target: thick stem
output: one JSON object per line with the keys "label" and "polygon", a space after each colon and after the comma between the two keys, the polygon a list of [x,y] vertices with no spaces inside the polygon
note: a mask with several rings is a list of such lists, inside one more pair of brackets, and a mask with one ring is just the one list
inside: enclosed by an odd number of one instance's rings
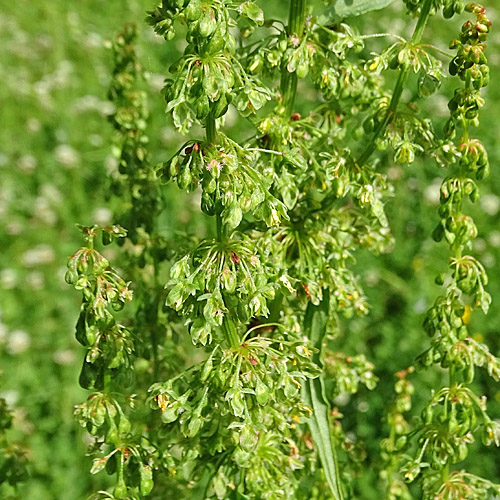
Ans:
{"label": "thick stem", "polygon": [[207,117],[206,122],[206,138],[208,143],[212,143],[215,142],[217,131],[215,118],[211,114]]}
{"label": "thick stem", "polygon": [[[376,149],[376,141],[385,131],[388,125],[393,118],[398,106],[400,99],[409,77],[411,69],[409,65],[405,65],[400,71],[392,96],[391,101],[384,118],[378,125],[368,145],[357,161],[358,166],[366,163]],[[410,43],[413,45],[420,43],[425,27],[430,16],[430,11],[433,0],[426,0],[421,10],[419,18]]]}
{"label": "thick stem", "polygon": [[[291,0],[289,14],[289,18],[287,30],[287,35],[290,37],[294,35],[300,39],[303,36],[305,21],[306,0]],[[283,104],[285,108],[287,116],[291,116],[295,100],[297,85],[297,77],[296,72],[290,73],[286,66],[282,68],[281,81],[281,90],[283,98]]]}

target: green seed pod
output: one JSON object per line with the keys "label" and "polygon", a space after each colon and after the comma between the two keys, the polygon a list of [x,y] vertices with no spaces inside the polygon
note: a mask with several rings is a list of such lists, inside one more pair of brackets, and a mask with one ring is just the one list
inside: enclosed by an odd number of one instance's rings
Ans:
{"label": "green seed pod", "polygon": [[213,55],[224,50],[226,43],[226,39],[227,33],[224,28],[222,24],[220,24],[213,35],[208,41],[205,47],[206,53]]}
{"label": "green seed pod", "polygon": [[245,423],[242,427],[240,432],[239,443],[241,447],[244,451],[250,452],[254,451],[257,445],[258,439],[258,435],[251,423]]}
{"label": "green seed pod", "polygon": [[255,388],[255,392],[257,401],[260,405],[265,406],[267,403],[269,399],[269,389],[267,385],[262,382],[260,378],[257,378],[257,380]]}
{"label": "green seed pod", "polygon": [[210,102],[206,94],[202,93],[196,100],[194,104],[195,111],[197,119],[201,120],[206,119],[210,112]]}
{"label": "green seed pod", "polygon": [[162,410],[161,417],[162,422],[168,424],[173,422],[177,419],[179,414],[180,406],[178,403],[174,403],[173,405],[166,408],[166,409]]}
{"label": "green seed pod", "polygon": [[203,212],[210,216],[214,216],[216,213],[216,209],[215,211],[216,206],[214,200],[214,196],[206,191],[202,191],[201,204],[201,208]]}
{"label": "green seed pod", "polygon": [[439,89],[441,85],[441,81],[435,76],[431,73],[426,72],[428,71],[423,71],[420,76],[418,81],[417,92],[420,97],[427,97],[432,95]]}
{"label": "green seed pod", "polygon": [[90,390],[94,389],[98,390],[102,388],[102,384],[100,384],[100,369],[95,364],[84,361],[82,367],[79,378],[79,383],[82,388]]}
{"label": "green seed pod", "polygon": [[192,22],[197,21],[201,16],[203,12],[202,7],[201,0],[190,0],[184,12],[187,21]]}
{"label": "green seed pod", "polygon": [[226,114],[229,104],[227,99],[226,94],[223,94],[217,101],[212,104],[211,109],[212,113],[215,118],[219,118]]}
{"label": "green seed pod", "polygon": [[211,9],[209,9],[203,13],[199,20],[198,31],[202,38],[207,38],[213,34],[217,27],[217,22],[216,22]]}
{"label": "green seed pod", "polygon": [[129,420],[123,415],[121,415],[120,418],[118,428],[118,432],[121,436],[125,436],[130,432],[131,428],[131,424]]}
{"label": "green seed pod", "polygon": [[154,486],[153,477],[153,471],[150,465],[143,464],[140,468],[140,493],[144,496],[148,495],[152,490]]}
{"label": "green seed pod", "polygon": [[184,190],[188,188],[192,181],[192,177],[191,170],[189,164],[187,164],[182,166],[178,177],[177,178],[177,183],[179,187],[180,188]]}
{"label": "green seed pod", "polygon": [[120,478],[119,478],[117,483],[113,491],[114,498],[119,499],[123,499],[127,498],[128,494],[128,490],[126,485],[122,477]]}
{"label": "green seed pod", "polygon": [[433,237],[434,241],[439,242],[441,241],[444,235],[444,229],[441,222],[436,227],[432,233],[432,239]]}
{"label": "green seed pod", "polygon": [[243,417],[245,410],[246,406],[244,396],[242,392],[237,388],[233,388],[228,391],[226,398],[230,397],[230,405],[232,409],[233,415],[237,417]]}
{"label": "green seed pod", "polygon": [[180,168],[179,161],[180,157],[177,155],[172,158],[168,164],[166,164],[162,174],[167,177],[167,181],[168,180],[177,176],[179,172],[179,166]]}
{"label": "green seed pod", "polygon": [[297,66],[296,71],[297,77],[302,79],[306,77],[309,71],[309,65],[308,61],[301,61]]}
{"label": "green seed pod", "polygon": [[436,276],[435,280],[434,280],[437,285],[442,286],[444,283],[445,274],[443,273],[441,273],[437,276]]}
{"label": "green seed pod", "polygon": [[222,218],[223,224],[227,225],[230,230],[236,228],[240,223],[242,219],[242,211],[240,207],[236,204],[232,204],[224,209],[222,213]]}

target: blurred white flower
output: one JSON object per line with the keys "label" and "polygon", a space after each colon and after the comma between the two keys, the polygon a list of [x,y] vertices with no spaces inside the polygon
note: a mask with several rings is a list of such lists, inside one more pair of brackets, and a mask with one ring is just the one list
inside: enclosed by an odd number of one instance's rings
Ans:
{"label": "blurred white flower", "polygon": [[103,139],[101,135],[97,134],[91,134],[88,138],[89,142],[92,146],[97,147],[101,146],[103,143]]}
{"label": "blurred white flower", "polygon": [[486,194],[481,197],[480,202],[481,207],[488,215],[492,216],[496,215],[499,211],[500,207],[500,198],[493,194]]}
{"label": "blurred white flower", "polygon": [[31,343],[31,339],[28,333],[23,330],[15,330],[10,333],[7,344],[7,352],[14,355],[19,354],[27,350]]}
{"label": "blurred white flower", "polygon": [[55,150],[55,154],[57,161],[67,168],[72,168],[76,166],[80,163],[80,155],[75,149],[70,146],[66,144],[58,145]]}
{"label": "blurred white flower", "polygon": [[11,289],[15,287],[17,283],[17,274],[15,270],[11,268],[7,268],[0,271],[0,281],[2,288],[7,289]]}
{"label": "blurred white flower", "polygon": [[41,186],[40,191],[41,196],[45,198],[48,201],[53,202],[53,204],[57,205],[61,204],[64,198],[63,195],[55,185],[51,184],[45,184]]}
{"label": "blurred white flower", "polygon": [[68,349],[64,349],[66,350],[59,350],[55,352],[54,351],[53,358],[54,362],[60,365],[70,365],[74,362],[75,358],[75,353]]}
{"label": "blurred white flower", "polygon": [[20,157],[17,161],[17,166],[23,171],[28,172],[32,172],[36,167],[38,162],[36,158],[32,155],[27,154],[29,155],[24,155]]}
{"label": "blurred white flower", "polygon": [[12,235],[18,235],[22,232],[23,228],[23,227],[20,223],[16,221],[12,221],[6,225],[6,230],[7,234]]}
{"label": "blurred white flower", "polygon": [[34,272],[29,273],[26,277],[26,281],[29,287],[33,290],[39,290],[43,288],[45,283],[44,277],[42,273],[34,271]]}
{"label": "blurred white flower", "polygon": [[492,231],[488,236],[488,240],[490,245],[496,248],[500,247],[500,231]]}
{"label": "blurred white flower", "polygon": [[26,125],[27,130],[34,133],[39,132],[41,129],[41,125],[38,119],[35,118],[31,118],[27,120]]}
{"label": "blurred white flower", "polygon": [[103,46],[104,44],[103,37],[102,39],[101,35],[95,32],[91,32],[87,34],[87,35],[84,39],[84,46],[89,49],[99,48]]}
{"label": "blurred white flower", "polygon": [[95,223],[100,226],[104,226],[108,225],[111,221],[112,217],[112,213],[109,209],[100,207],[102,208],[97,208],[93,213],[93,217],[92,217]]}
{"label": "blurred white flower", "polygon": [[19,394],[17,391],[13,390],[8,390],[1,393],[0,392],[0,397],[4,399],[9,407],[11,407],[15,406],[19,399]]}
{"label": "blurred white flower", "polygon": [[40,196],[35,199],[33,207],[33,216],[39,220],[50,226],[54,225],[57,220],[57,215],[52,209],[47,199],[41,196]]}
{"label": "blurred white flower", "polygon": [[32,267],[36,265],[45,264],[52,262],[55,258],[55,253],[53,249],[49,245],[45,244],[41,244],[27,251],[23,254],[22,259],[23,264],[27,267]]}
{"label": "blurred white flower", "polygon": [[442,183],[442,179],[436,178],[424,191],[424,198],[429,204],[434,206],[439,204],[440,198],[440,188]]}

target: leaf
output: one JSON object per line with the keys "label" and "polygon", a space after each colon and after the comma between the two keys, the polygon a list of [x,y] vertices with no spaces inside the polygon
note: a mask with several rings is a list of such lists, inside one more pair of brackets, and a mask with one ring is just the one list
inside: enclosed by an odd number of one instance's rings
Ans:
{"label": "leaf", "polygon": [[325,25],[334,23],[346,18],[358,16],[374,10],[378,10],[384,8],[393,2],[395,0],[336,0],[323,14],[318,17],[318,24]]}
{"label": "leaf", "polygon": [[212,464],[208,463],[203,472],[196,485],[192,490],[189,497],[193,500],[205,500],[207,496],[207,491],[208,487],[216,472]]}
{"label": "leaf", "polygon": [[[314,444],[318,452],[325,475],[334,499],[339,500],[344,499],[339,485],[339,474],[337,458],[331,434],[328,416],[329,408],[324,396],[324,386],[322,375],[315,379],[309,379],[302,387],[302,400],[313,412],[308,422]],[[330,303],[328,290],[324,290],[323,301],[317,307],[309,302],[304,321],[304,329],[312,344],[317,350],[313,356],[313,361],[320,365],[320,354],[323,341],[325,337]]]}
{"label": "leaf", "polygon": [[238,9],[240,14],[246,17],[257,25],[259,26],[263,25],[264,21],[264,14],[262,10],[254,2],[248,1],[240,5]]}

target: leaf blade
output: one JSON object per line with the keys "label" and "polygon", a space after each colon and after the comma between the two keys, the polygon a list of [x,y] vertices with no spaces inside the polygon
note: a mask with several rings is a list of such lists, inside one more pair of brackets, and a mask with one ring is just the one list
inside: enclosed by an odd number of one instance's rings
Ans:
{"label": "leaf blade", "polygon": [[[343,498],[340,482],[338,463],[334,445],[330,431],[329,420],[329,408],[324,393],[323,373],[317,378],[308,380],[302,387],[302,400],[313,412],[308,422],[312,437],[319,454],[321,463],[329,486],[335,500],[342,500]],[[316,307],[310,302],[307,308],[304,321],[304,329],[312,344],[317,350],[313,357],[314,361],[321,366],[321,349],[326,333],[329,311],[329,293],[325,289],[322,302]]]}
{"label": "leaf blade", "polygon": [[337,0],[334,4],[327,8],[325,12],[318,17],[318,23],[323,25],[339,21],[346,18],[358,16],[374,10],[379,10],[386,7],[395,0]]}

